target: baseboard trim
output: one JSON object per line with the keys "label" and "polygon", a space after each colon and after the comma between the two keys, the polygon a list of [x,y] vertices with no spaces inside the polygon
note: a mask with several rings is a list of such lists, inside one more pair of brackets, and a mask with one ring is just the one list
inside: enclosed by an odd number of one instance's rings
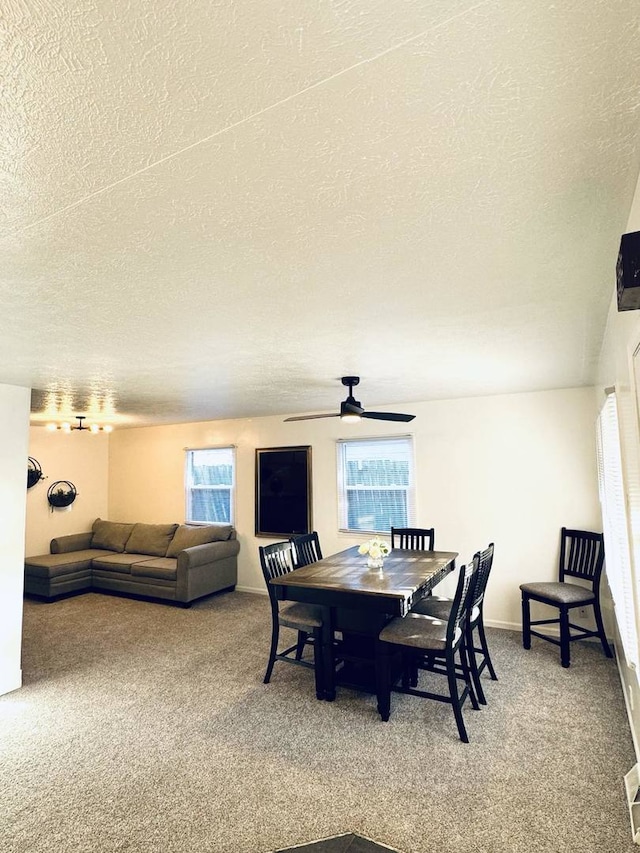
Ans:
{"label": "baseboard trim", "polygon": [[[521,622],[515,623],[497,620],[489,620],[485,618],[484,623],[486,627],[498,628],[522,633],[522,626]],[[535,626],[535,629],[541,633],[555,638],[559,638],[559,628],[544,626]],[[585,642],[592,642],[600,644],[599,638],[595,637],[585,638]],[[612,638],[608,637],[608,642],[615,647],[615,644]]]}
{"label": "baseboard trim", "polygon": [[242,585],[236,585],[236,591],[262,595],[265,596],[267,595],[267,591],[265,587],[256,588]]}
{"label": "baseboard trim", "polygon": [[512,631],[521,632],[522,628],[521,623],[515,623],[499,620],[490,620],[485,617],[484,622],[485,627],[497,628]]}

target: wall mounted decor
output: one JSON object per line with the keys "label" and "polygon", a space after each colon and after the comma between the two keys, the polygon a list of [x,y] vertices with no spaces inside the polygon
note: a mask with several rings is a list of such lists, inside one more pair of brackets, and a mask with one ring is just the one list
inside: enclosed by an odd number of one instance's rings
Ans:
{"label": "wall mounted decor", "polygon": [[312,526],[311,499],[311,446],[297,446],[256,449],[256,500],[255,535],[267,537],[286,537],[311,532]]}
{"label": "wall mounted decor", "polygon": [[39,462],[34,457],[28,457],[27,474],[27,489],[29,489],[39,482],[44,476]]}
{"label": "wall mounted decor", "polygon": [[70,481],[63,480],[52,483],[47,492],[47,498],[53,512],[53,508],[65,508],[70,506],[75,500],[77,496],[77,491],[74,485]]}

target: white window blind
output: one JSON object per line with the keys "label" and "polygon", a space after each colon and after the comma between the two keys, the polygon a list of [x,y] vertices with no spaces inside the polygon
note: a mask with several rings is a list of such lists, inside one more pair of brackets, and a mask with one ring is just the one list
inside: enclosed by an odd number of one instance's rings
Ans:
{"label": "white window blind", "polygon": [[213,448],[186,450],[185,490],[186,496],[186,523],[233,522],[235,497],[235,451],[233,447]]}
{"label": "white window blind", "polygon": [[344,531],[359,531],[388,533],[391,527],[415,526],[415,504],[413,446],[411,435],[397,437],[354,440],[343,440],[338,442],[338,484],[339,528]]}
{"label": "white window blind", "polygon": [[610,392],[598,420],[597,443],[598,480],[604,530],[606,575],[613,600],[618,628],[628,663],[634,667],[638,666],[638,642],[627,516],[624,487],[616,395]]}

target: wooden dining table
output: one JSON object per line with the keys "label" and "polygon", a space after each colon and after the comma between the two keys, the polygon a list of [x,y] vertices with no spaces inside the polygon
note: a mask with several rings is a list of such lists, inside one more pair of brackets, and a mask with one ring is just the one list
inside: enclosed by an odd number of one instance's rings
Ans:
{"label": "wooden dining table", "polygon": [[[345,550],[271,580],[279,600],[311,603],[323,609],[322,652],[324,683],[324,698],[330,701],[336,698],[336,683],[371,692],[375,690],[374,656],[376,639],[380,631],[391,618],[405,616],[414,605],[426,595],[455,568],[456,552],[393,549],[386,558],[382,570],[367,568],[367,557],[358,553],[358,545]],[[335,641],[337,631],[341,634],[340,643]]]}

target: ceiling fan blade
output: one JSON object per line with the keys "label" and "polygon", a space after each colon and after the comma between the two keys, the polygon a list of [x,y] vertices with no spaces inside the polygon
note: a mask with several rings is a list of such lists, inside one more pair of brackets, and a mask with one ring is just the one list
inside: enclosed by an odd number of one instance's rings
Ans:
{"label": "ceiling fan blade", "polygon": [[341,417],[337,412],[333,414],[321,414],[302,416],[296,416],[285,418],[284,422],[298,421],[314,419],[334,417]]}
{"label": "ceiling fan blade", "polygon": [[361,417],[365,418],[390,421],[405,422],[409,422],[415,418],[415,415],[402,414],[398,413],[374,412],[365,411],[367,412],[362,412]]}
{"label": "ceiling fan blade", "polygon": [[363,415],[364,409],[360,406],[355,403],[351,403],[348,401],[344,401],[341,405],[341,415],[346,414],[350,414]]}

